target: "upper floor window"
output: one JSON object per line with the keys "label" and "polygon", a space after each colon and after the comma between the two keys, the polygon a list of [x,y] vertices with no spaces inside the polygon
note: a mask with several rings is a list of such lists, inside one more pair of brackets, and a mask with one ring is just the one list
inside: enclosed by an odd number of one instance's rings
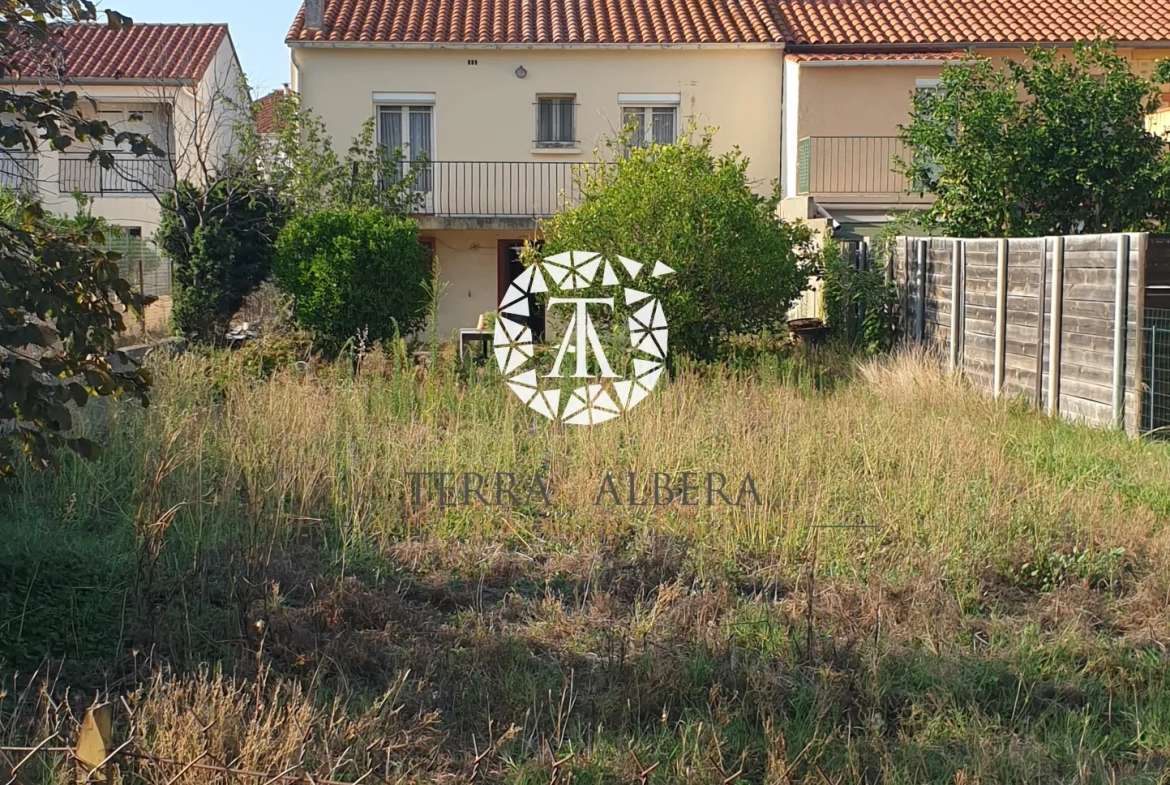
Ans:
{"label": "upper floor window", "polygon": [[405,160],[429,159],[433,151],[433,140],[432,105],[379,105],[378,110],[378,142],[389,153],[401,149]]}
{"label": "upper floor window", "polygon": [[630,141],[630,145],[640,147],[652,144],[669,145],[677,141],[677,107],[671,106],[637,107],[624,106],[622,110],[623,127],[633,126]]}
{"label": "upper floor window", "polygon": [[574,95],[561,95],[557,96],[537,96],[536,146],[554,148],[576,146],[575,110],[576,106]]}
{"label": "upper floor window", "polygon": [[[390,157],[399,149],[403,158],[387,176],[396,183],[410,172],[412,162],[433,160],[434,143],[433,106],[429,104],[379,104],[377,111],[377,125],[378,143]],[[414,166],[414,179],[411,190],[428,193],[432,188],[432,173],[430,165]]]}
{"label": "upper floor window", "polygon": [[622,93],[618,95],[623,128],[631,128],[630,145],[637,147],[658,144],[666,145],[675,143],[678,138],[678,106],[680,102],[680,95],[676,93],[653,94],[639,93]]}

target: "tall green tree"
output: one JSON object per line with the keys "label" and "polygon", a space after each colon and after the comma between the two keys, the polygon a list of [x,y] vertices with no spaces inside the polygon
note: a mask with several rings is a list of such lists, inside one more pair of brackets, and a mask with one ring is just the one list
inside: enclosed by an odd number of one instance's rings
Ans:
{"label": "tall green tree", "polygon": [[1145,129],[1145,116],[1158,107],[1158,86],[1135,73],[1109,42],[1077,43],[1069,54],[1050,48],[1032,48],[1023,62],[1009,61],[1003,66],[976,55],[944,67],[938,89],[914,93],[911,121],[899,134],[912,151],[900,166],[919,191],[937,197],[923,218],[928,225],[955,236],[1012,236],[1129,231],[1164,226],[1170,218],[1170,203],[1167,199],[1167,159],[1165,143]]}
{"label": "tall green tree", "polygon": [[[754,332],[785,321],[788,308],[805,288],[815,256],[807,226],[782,222],[775,216],[779,197],[758,195],[747,175],[748,159],[736,150],[717,156],[710,131],[693,140],[685,136],[675,144],[627,148],[620,139],[612,144],[614,155],[585,167],[580,184],[582,198],[578,205],[564,210],[543,225],[543,255],[568,250],[599,251],[611,259],[619,255],[649,264],[660,261],[674,269],[677,274],[639,282],[639,287],[659,298],[669,317],[671,347],[700,359],[720,358],[731,335]],[[613,324],[623,326],[628,308],[619,299]]]}
{"label": "tall green tree", "polygon": [[[118,255],[101,250],[106,238],[100,223],[54,221],[35,200],[7,198],[0,205],[0,475],[11,474],[20,455],[38,469],[52,464],[56,447],[67,447],[86,457],[94,455],[97,446],[73,433],[73,412],[95,397],[131,394],[144,400],[151,378],[114,350],[116,334],[126,328],[122,312],[127,308],[140,312],[147,301],[118,272]],[[83,100],[76,91],[51,87],[22,91],[9,84],[0,85],[0,155],[58,151],[111,141],[142,156],[161,152],[142,135],[116,132],[105,122],[82,117],[78,112]],[[92,22],[98,19],[96,5],[88,0],[0,0],[0,73],[8,80],[19,76],[21,63],[48,43],[51,22]],[[104,11],[107,25],[124,30],[133,22],[115,11]],[[97,149],[90,156],[106,169],[114,165],[110,153]]]}
{"label": "tall green tree", "polygon": [[269,274],[276,240],[290,210],[276,190],[264,184],[255,168],[239,161],[229,163],[228,172],[209,184],[180,183],[160,196],[162,208],[160,224],[154,240],[173,262],[174,298],[171,320],[176,331],[192,339],[213,342],[222,337],[228,319],[238,310],[244,299]]}

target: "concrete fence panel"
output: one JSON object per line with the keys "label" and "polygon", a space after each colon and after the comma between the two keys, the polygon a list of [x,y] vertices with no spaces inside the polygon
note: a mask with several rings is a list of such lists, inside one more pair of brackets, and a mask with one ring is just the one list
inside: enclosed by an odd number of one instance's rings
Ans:
{"label": "concrete fence panel", "polygon": [[[1123,427],[1132,434],[1142,431],[1143,310],[1147,293],[1147,250],[1152,238],[1142,233],[1035,238],[977,238],[899,237],[889,263],[889,275],[898,287],[903,331],[910,340],[934,347],[978,388],[996,397],[1027,398],[1050,413],[1096,425]],[[1154,240],[1170,260],[1170,245]]]}

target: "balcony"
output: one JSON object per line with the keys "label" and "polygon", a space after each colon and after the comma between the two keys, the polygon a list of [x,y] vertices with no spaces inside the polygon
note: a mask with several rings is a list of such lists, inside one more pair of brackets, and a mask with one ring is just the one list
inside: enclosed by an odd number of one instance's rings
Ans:
{"label": "balcony", "polygon": [[434,219],[434,223],[452,227],[472,224],[530,228],[534,219],[554,215],[566,205],[575,203],[580,199],[579,178],[587,163],[554,161],[506,162],[484,161],[431,161],[419,165],[420,173],[412,189],[418,194],[419,206],[415,212]]}
{"label": "balcony", "polygon": [[34,193],[38,190],[39,168],[39,157],[36,153],[30,152],[7,150],[0,150],[0,188],[28,193]]}
{"label": "balcony", "polygon": [[59,160],[58,180],[59,192],[63,194],[79,193],[96,196],[150,196],[173,186],[172,168],[168,161],[159,158],[147,156],[140,157],[128,152],[113,151],[114,165],[110,168],[103,168],[97,160],[89,161],[89,153],[62,153]]}
{"label": "balcony", "polygon": [[911,149],[896,137],[870,137],[816,136],[799,139],[797,153],[797,191],[799,195],[812,195],[820,201],[854,201],[875,199],[881,201],[922,201],[916,196],[908,196],[910,182],[897,168],[896,160],[906,160]]}

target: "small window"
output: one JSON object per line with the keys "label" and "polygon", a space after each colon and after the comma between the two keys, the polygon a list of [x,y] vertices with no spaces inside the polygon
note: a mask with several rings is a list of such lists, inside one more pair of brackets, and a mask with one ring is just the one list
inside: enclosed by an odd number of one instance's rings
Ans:
{"label": "small window", "polygon": [[137,239],[142,239],[142,228],[135,226],[127,228],[127,233],[130,238]]}
{"label": "small window", "polygon": [[540,96],[537,101],[537,126],[536,143],[537,147],[566,148],[576,146],[575,125],[575,96]]}
{"label": "small window", "polygon": [[622,111],[623,127],[633,125],[630,145],[639,147],[653,144],[668,145],[677,141],[677,106],[623,106]]}

